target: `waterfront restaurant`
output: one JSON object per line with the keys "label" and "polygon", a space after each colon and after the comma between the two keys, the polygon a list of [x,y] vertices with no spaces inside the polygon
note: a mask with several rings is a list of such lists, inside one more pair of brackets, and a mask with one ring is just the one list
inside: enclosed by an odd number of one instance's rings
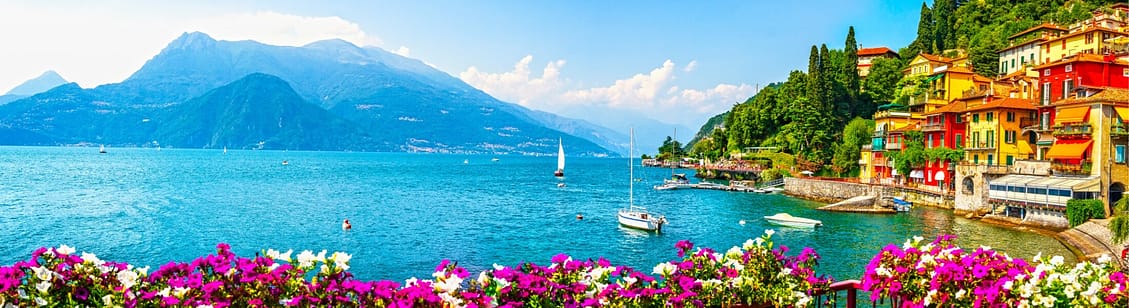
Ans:
{"label": "waterfront restaurant", "polygon": [[1101,184],[1100,178],[1096,176],[1088,177],[1068,177],[1021,175],[1014,174],[1005,176],[989,181],[989,203],[992,207],[992,212],[1022,219],[1026,219],[1029,214],[1043,215],[1063,218],[1067,202],[1071,199],[1095,199],[1099,196]]}

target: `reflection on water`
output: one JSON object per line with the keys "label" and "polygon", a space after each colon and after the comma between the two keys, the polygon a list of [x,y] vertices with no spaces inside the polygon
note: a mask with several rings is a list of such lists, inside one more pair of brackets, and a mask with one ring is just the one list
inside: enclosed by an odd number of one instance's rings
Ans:
{"label": "reflection on water", "polygon": [[[475,272],[496,263],[510,265],[525,261],[544,264],[561,252],[580,259],[603,258],[648,272],[655,264],[676,258],[675,242],[682,240],[723,251],[774,228],[776,244],[796,248],[811,246],[823,257],[819,270],[840,279],[859,278],[869,260],[885,246],[919,235],[929,238],[945,233],[956,234],[962,247],[990,246],[1013,256],[1029,258],[1039,252],[1074,259],[1068,250],[1052,238],[955,217],[947,210],[917,207],[911,213],[892,215],[837,213],[814,210],[823,204],[783,196],[694,190],[656,191],[648,188],[669,176],[669,169],[636,168],[635,203],[669,218],[662,235],[618,227],[616,211],[627,204],[629,186],[626,159],[571,159],[565,188],[556,188],[555,157],[509,157],[498,162],[477,156],[366,153],[302,152],[187,150],[118,149],[107,154],[97,154],[97,149],[0,147],[0,231],[0,265],[26,259],[38,246],[68,244],[110,260],[158,266],[171,260],[184,261],[214,252],[216,243],[228,242],[236,253],[247,256],[268,248],[343,251],[353,254],[352,269],[359,279],[402,279],[428,276],[441,259],[450,259]],[[782,212],[823,221],[824,226],[813,230],[769,225],[762,217]],[[339,226],[344,217],[353,222],[353,229],[345,233]]]}

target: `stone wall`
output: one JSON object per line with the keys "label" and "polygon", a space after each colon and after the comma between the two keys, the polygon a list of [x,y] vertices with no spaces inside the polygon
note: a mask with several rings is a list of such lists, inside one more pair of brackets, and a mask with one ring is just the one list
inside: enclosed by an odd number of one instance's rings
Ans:
{"label": "stone wall", "polygon": [[784,193],[802,198],[824,202],[832,203],[859,196],[868,195],[872,195],[876,196],[880,187],[865,184],[830,181],[825,181],[812,178],[797,178],[790,177],[785,178]]}

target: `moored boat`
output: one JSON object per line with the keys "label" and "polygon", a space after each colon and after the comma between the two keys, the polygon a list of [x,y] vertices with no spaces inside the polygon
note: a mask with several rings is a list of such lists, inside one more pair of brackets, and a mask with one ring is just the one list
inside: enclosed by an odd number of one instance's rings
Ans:
{"label": "moored boat", "polygon": [[771,223],[784,226],[803,228],[813,228],[817,226],[822,226],[822,222],[818,220],[792,216],[786,213],[779,213],[771,216],[764,216],[765,219]]}
{"label": "moored boat", "polygon": [[646,208],[633,205],[633,187],[634,183],[633,166],[633,137],[634,139],[633,129],[630,130],[629,163],[629,170],[630,174],[629,183],[629,199],[628,206],[617,211],[617,219],[619,224],[626,227],[643,230],[661,232],[663,227],[667,222],[665,216],[649,212]]}

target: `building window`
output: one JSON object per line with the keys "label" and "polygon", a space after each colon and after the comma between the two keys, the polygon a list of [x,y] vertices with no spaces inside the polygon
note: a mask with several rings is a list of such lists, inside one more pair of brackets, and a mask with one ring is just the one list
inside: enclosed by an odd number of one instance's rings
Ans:
{"label": "building window", "polygon": [[1072,72],[1072,64],[1066,64],[1064,68],[1065,72]]}
{"label": "building window", "polygon": [[1025,56],[1021,56],[1020,59],[1020,64],[1022,65],[1026,64],[1026,60]]}
{"label": "building window", "polygon": [[1016,136],[1014,131],[1005,131],[1005,143],[1011,144],[1015,143],[1015,136]]}
{"label": "building window", "polygon": [[1044,69],[1043,76],[1050,76],[1051,72],[1052,71],[1048,68],[1046,69]]}
{"label": "building window", "polygon": [[1049,105],[1050,103],[1051,87],[1049,82],[1045,82],[1044,84],[1043,82],[1041,101],[1042,101],[1042,105]]}
{"label": "building window", "polygon": [[956,123],[963,123],[963,120],[964,116],[962,115],[956,115],[954,121]]}
{"label": "building window", "polygon": [[[1036,59],[1033,52],[1030,55],[1029,59],[1030,59],[1034,62],[1036,61]],[[1033,63],[1033,64],[1037,64],[1038,63]]]}
{"label": "building window", "polygon": [[1002,72],[1006,72],[1006,62],[1001,62],[1000,65],[1000,71]]}
{"label": "building window", "polygon": [[992,154],[988,154],[987,159],[987,165],[993,165],[994,163],[994,155]]}
{"label": "building window", "polygon": [[975,148],[983,148],[979,141],[980,141],[980,132],[974,132],[972,136],[971,144],[970,147]]}
{"label": "building window", "polygon": [[1048,129],[1050,122],[1050,113],[1048,112],[1043,112],[1042,115],[1040,125],[1040,130],[1044,130]]}
{"label": "building window", "polygon": [[956,134],[955,135],[955,139],[957,143],[957,145],[956,143],[957,148],[963,148],[964,146],[964,142],[962,134],[958,133]]}
{"label": "building window", "polygon": [[978,155],[974,155],[973,163],[975,164],[979,164],[979,155],[977,154]]}
{"label": "building window", "polygon": [[[986,136],[987,144],[989,148],[995,148],[996,146],[995,141],[995,135],[993,130],[990,130],[986,132]],[[989,160],[991,160],[990,157]]]}
{"label": "building window", "polygon": [[1015,122],[1015,113],[1013,112],[1007,112],[1006,115],[1006,121],[1009,122]]}
{"label": "building window", "polygon": [[1012,58],[1011,60],[1011,64],[1010,64],[1012,68],[1015,68],[1016,66],[1016,59]]}
{"label": "building window", "polygon": [[1006,165],[1008,166],[1012,166],[1014,163],[1014,157],[1011,155],[1007,155],[1006,158]]}
{"label": "building window", "polygon": [[988,112],[986,115],[986,121],[990,122],[993,121],[993,117],[994,113],[992,112]]}
{"label": "building window", "polygon": [[1072,79],[1068,79],[1063,82],[1063,96],[1061,96],[1065,99],[1070,97],[1070,93],[1073,89],[1074,85],[1074,80]]}
{"label": "building window", "polygon": [[1126,161],[1126,145],[1116,145],[1115,148],[1114,162],[1117,163],[1125,163]]}
{"label": "building window", "polygon": [[1094,40],[1094,36],[1093,33],[1089,33],[1085,35],[1085,44],[1092,44]]}

